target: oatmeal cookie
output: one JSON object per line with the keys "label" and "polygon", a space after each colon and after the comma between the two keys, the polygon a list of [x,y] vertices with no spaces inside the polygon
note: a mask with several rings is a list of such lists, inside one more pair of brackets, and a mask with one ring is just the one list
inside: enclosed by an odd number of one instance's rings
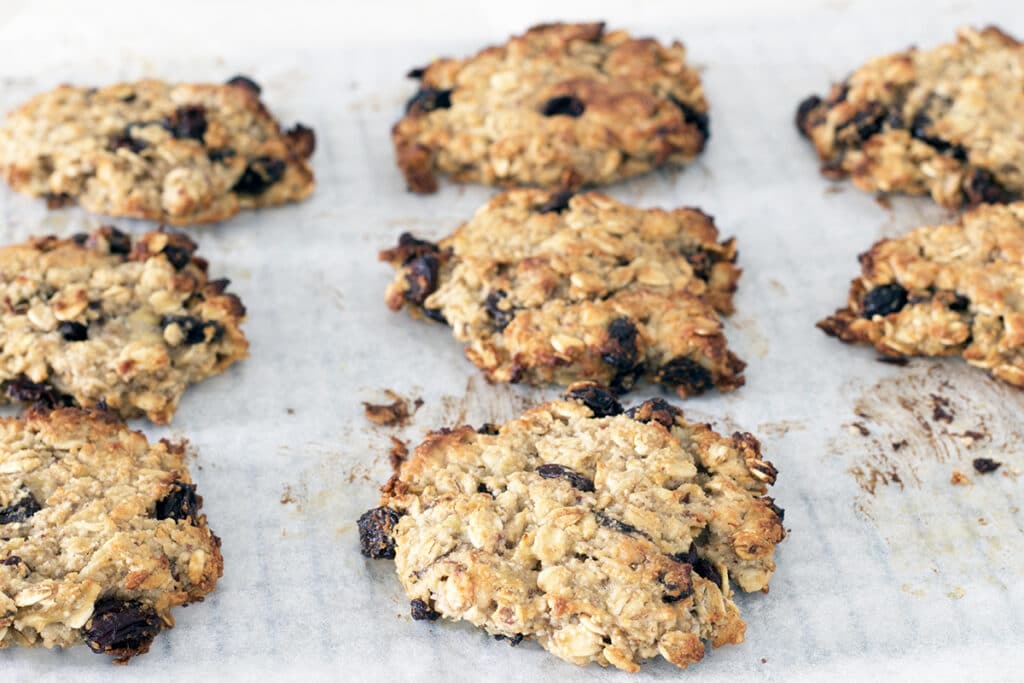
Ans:
{"label": "oatmeal cookie", "polygon": [[494,197],[469,221],[435,245],[404,234],[396,247],[380,254],[399,271],[386,291],[386,302],[394,311],[406,306],[413,312],[450,325],[457,340],[466,343],[466,354],[492,381],[566,384],[591,379],[626,392],[641,375],[672,388],[682,396],[695,395],[715,386],[727,391],[742,385],[744,363],[728,350],[717,311],[729,312],[740,271],[735,267],[736,249],[732,239],[720,243],[712,218],[696,209],[637,209],[594,192],[576,194],[520,188]]}
{"label": "oatmeal cookie", "polygon": [[708,108],[697,71],[686,63],[685,48],[677,42],[667,47],[652,39],[635,39],[623,31],[605,32],[603,24],[544,24],[467,59],[441,58],[409,75],[420,80],[420,88],[407,104],[405,115],[392,130],[397,162],[411,191],[436,192],[438,172],[448,174],[453,180],[506,186],[521,185],[568,189],[615,182],[666,165],[681,165],[691,161],[702,151],[709,134]]}
{"label": "oatmeal cookie", "polygon": [[832,178],[850,177],[863,190],[931,195],[935,201],[946,207],[1010,201],[1024,197],[1024,129],[1019,122],[1024,106],[1024,46],[994,26],[980,30],[961,28],[955,42],[929,50],[912,49],[874,59],[853,73],[847,80],[834,86],[825,100],[813,95],[798,107],[797,126],[814,144],[823,163],[822,172]]}
{"label": "oatmeal cookie", "polygon": [[237,296],[225,292],[228,280],[209,280],[206,261],[193,255],[197,245],[183,234],[150,231],[136,240],[110,226],[62,240],[54,237],[37,238],[23,244],[0,248],[0,400],[22,400],[43,408],[76,404],[83,407],[103,405],[127,418],[145,415],[158,424],[169,422],[187,386],[216,374],[247,355],[248,344],[239,327],[246,312]]}
{"label": "oatmeal cookie", "polygon": [[734,585],[745,591],[767,591],[774,568],[774,546],[783,539],[782,512],[766,494],[777,473],[760,455],[758,440],[745,432],[723,438],[707,425],[687,422],[681,411],[662,399],[651,399],[625,412],[612,393],[592,383],[572,385],[564,400],[544,404],[500,427],[444,429],[429,435],[384,487],[380,505],[358,520],[362,550],[368,557],[393,558],[414,618],[464,619],[494,635],[514,642],[531,637],[555,655],[578,665],[594,662],[635,672],[644,660],[660,655],[681,668],[704,657],[706,640],[714,646],[742,642],[746,627],[732,598]]}
{"label": "oatmeal cookie", "polygon": [[905,236],[880,241],[860,257],[862,273],[852,284],[847,305],[817,325],[827,333],[846,342],[872,344],[886,356],[936,356],[961,355],[966,361],[1015,386],[1024,387],[1024,201],[1003,205],[983,205],[967,212],[958,223],[922,227]]}
{"label": "oatmeal cookie", "polygon": [[246,77],[235,77],[226,84],[169,84],[153,80],[94,88],[63,86],[35,97],[8,116],[0,131],[0,173],[16,191],[46,197],[55,204],[73,200],[92,213],[154,220],[175,225],[218,222],[231,217],[244,208],[264,207],[305,199],[315,187],[309,159],[316,144],[313,131],[300,124],[284,133],[259,98],[260,87]]}
{"label": "oatmeal cookie", "polygon": [[0,418],[0,648],[16,645],[54,647],[86,643],[94,652],[112,655],[119,663],[146,652],[158,632],[174,625],[171,608],[199,600],[212,591],[223,567],[219,539],[212,533],[199,510],[202,502],[183,462],[185,445],[163,441],[152,444],[108,412],[63,408],[44,414],[31,411],[25,419]]}

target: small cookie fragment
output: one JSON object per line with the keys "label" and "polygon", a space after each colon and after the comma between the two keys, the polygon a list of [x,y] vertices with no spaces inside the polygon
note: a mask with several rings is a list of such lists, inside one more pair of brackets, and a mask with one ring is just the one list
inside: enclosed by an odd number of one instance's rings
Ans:
{"label": "small cookie fragment", "polygon": [[734,239],[721,242],[712,218],[696,209],[637,209],[595,192],[576,194],[520,188],[496,196],[453,233],[436,244],[404,234],[395,248],[380,253],[399,272],[386,291],[386,305],[448,324],[459,341],[466,344],[466,356],[493,381],[567,384],[588,380],[611,386],[618,392],[629,391],[640,376],[664,384],[685,398],[715,387],[726,391],[742,386],[744,363],[728,350],[718,314],[733,312],[732,295],[739,277]]}
{"label": "small cookie fragment", "polygon": [[411,191],[426,193],[437,191],[437,174],[448,174],[454,181],[504,186],[533,186],[554,189],[608,184],[664,166],[688,164],[702,151],[709,136],[708,108],[697,71],[686,63],[686,51],[678,41],[665,46],[652,39],[635,39],[623,31],[606,32],[603,23],[571,24],[535,25],[524,34],[465,59],[440,58],[408,75],[421,81],[419,89],[407,103],[405,116],[392,128],[397,163]]}
{"label": "small cookie fragment", "polygon": [[602,417],[589,404],[608,405],[616,399],[604,387],[574,386],[565,399],[544,404],[499,428],[481,432],[465,426],[432,432],[383,488],[380,505],[359,519],[364,555],[393,558],[414,619],[464,619],[513,644],[530,637],[557,656],[580,666],[592,662],[636,672],[644,660],[660,655],[681,668],[704,657],[706,640],[715,647],[744,640],[745,626],[731,598],[735,585],[746,591],[766,591],[774,568],[774,546],[783,539],[782,512],[766,494],[777,473],[761,456],[757,439],[746,433],[724,438],[706,425],[687,422],[681,411],[660,398]]}
{"label": "small cookie fragment", "polygon": [[91,213],[147,219],[177,225],[218,222],[237,214],[240,209],[271,206],[305,199],[315,188],[309,160],[315,146],[314,131],[300,124],[285,132],[259,99],[260,87],[246,77],[238,76],[223,84],[171,84],[150,80],[93,88],[63,86],[37,96],[10,114],[0,130],[0,174],[16,190],[26,194],[76,202]]}
{"label": "small cookie fragment", "polygon": [[29,412],[26,418],[0,418],[0,648],[11,646],[65,647],[84,642],[95,652],[111,655],[119,664],[147,651],[159,632],[174,625],[171,608],[204,599],[224,572],[219,539],[210,531],[184,461],[184,445],[161,441],[150,445],[142,433],[132,431],[110,413],[61,407],[47,413]]}
{"label": "small cookie fragment", "polygon": [[798,128],[815,146],[823,164],[821,173],[831,178],[851,177],[855,185],[864,190],[929,195],[939,204],[951,208],[982,203],[1008,202],[1024,198],[1024,131],[1019,124],[1019,112],[1024,110],[1024,45],[994,26],[983,29],[960,28],[956,42],[927,50],[910,49],[869,61],[843,82],[835,85],[825,99],[812,95],[799,105],[796,118]]}
{"label": "small cookie fragment", "polygon": [[957,223],[921,227],[903,237],[881,240],[860,257],[862,275],[852,283],[847,306],[821,322],[817,327],[845,342],[871,344],[882,353],[891,357],[960,355],[968,362],[1017,387],[1024,388],[1024,247],[1024,201],[1003,205],[985,205],[966,212]]}
{"label": "small cookie fragment", "polygon": [[112,227],[64,239],[46,236],[0,250],[0,379],[0,401],[22,401],[43,410],[62,406],[105,407],[127,418],[145,415],[160,425],[169,422],[187,386],[217,374],[248,355],[248,344],[240,329],[246,310],[236,295],[225,292],[228,280],[209,280],[206,261],[194,255],[197,245],[183,233],[149,232],[136,239]]}

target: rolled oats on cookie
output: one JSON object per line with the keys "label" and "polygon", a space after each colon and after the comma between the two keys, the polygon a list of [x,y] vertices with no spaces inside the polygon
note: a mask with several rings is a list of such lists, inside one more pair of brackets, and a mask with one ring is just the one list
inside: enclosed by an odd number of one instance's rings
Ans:
{"label": "rolled oats on cookie", "polygon": [[733,590],[766,591],[774,568],[774,548],[783,539],[782,512],[766,494],[777,470],[760,455],[760,444],[751,434],[718,435],[708,425],[686,422],[682,412],[662,399],[650,399],[626,411],[611,392],[595,384],[572,385],[564,400],[548,402],[501,426],[478,430],[464,426],[432,432],[382,489],[380,504],[359,518],[361,550],[368,557],[393,559],[414,619],[465,620],[512,644],[531,638],[556,656],[581,666],[591,662],[636,672],[643,661],[660,655],[682,669],[704,657],[706,640],[714,647],[743,642],[745,625],[732,598]]}
{"label": "rolled oats on cookie", "polygon": [[200,600],[213,590],[224,569],[219,540],[208,527],[195,486],[184,464],[184,445],[161,441],[152,445],[109,412],[62,408],[45,413],[31,412],[24,418],[0,418],[0,648],[15,646],[65,647],[84,643],[95,652],[110,655],[120,663],[148,650],[159,631],[174,626],[171,608]]}
{"label": "rolled oats on cookie", "polygon": [[260,86],[240,75],[223,84],[172,84],[151,80],[93,88],[63,86],[36,96],[10,114],[0,128],[0,174],[17,192],[48,198],[51,203],[76,202],[91,213],[153,220],[175,225],[221,222],[244,209],[272,206],[304,199],[315,189],[310,159],[315,145],[314,131],[300,124],[284,132],[259,98]]}
{"label": "rolled oats on cookie", "polygon": [[229,281],[209,279],[206,261],[194,255],[196,244],[182,233],[149,232],[136,239],[112,227],[103,227],[90,234],[79,234],[65,240],[46,236],[0,250],[0,401],[23,401],[45,409],[63,405],[102,406],[125,417],[145,416],[157,423],[169,423],[187,386],[217,374],[248,355],[248,344],[240,328],[246,312],[238,297],[225,291]]}
{"label": "rolled oats on cookie", "polygon": [[450,325],[457,340],[466,344],[466,354],[492,381],[567,384],[591,379],[626,392],[640,376],[660,383],[686,397],[714,388],[729,390],[742,386],[744,363],[728,350],[718,314],[733,311],[732,296],[739,276],[734,239],[721,242],[712,218],[696,209],[637,209],[595,192],[578,194],[521,189],[497,195],[450,236],[434,243],[403,234],[397,246],[380,254],[399,271],[386,291],[386,302],[394,311],[406,307],[414,314]]}
{"label": "rolled oats on cookie", "polygon": [[682,165],[693,160],[703,149],[709,134],[708,108],[697,71],[686,62],[686,51],[678,41],[666,46],[650,38],[637,39],[622,31],[605,31],[604,23],[558,24],[537,25],[500,46],[490,47],[467,59],[441,58],[409,74],[421,83],[392,132],[397,162],[411,191],[435,192],[438,174],[446,174],[456,181],[505,186],[536,186],[549,189],[569,189],[615,182],[667,165]]}

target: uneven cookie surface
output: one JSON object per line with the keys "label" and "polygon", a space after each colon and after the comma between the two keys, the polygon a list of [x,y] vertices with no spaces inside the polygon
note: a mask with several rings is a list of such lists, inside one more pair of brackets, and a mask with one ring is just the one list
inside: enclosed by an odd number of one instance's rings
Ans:
{"label": "uneven cookie surface", "polygon": [[223,569],[219,539],[210,531],[184,462],[184,446],[163,441],[153,444],[108,413],[65,408],[45,414],[30,412],[26,419],[0,419],[0,646],[68,646],[83,642],[96,652],[112,655],[121,662],[147,651],[157,633],[174,625],[170,608],[200,600],[212,590]]}
{"label": "uneven cookie surface", "polygon": [[931,195],[936,202],[949,208],[988,202],[1004,202],[1024,198],[1024,127],[1020,123],[1020,113],[1024,108],[1024,46],[995,27],[982,30],[960,29],[956,42],[927,50],[913,49],[871,60],[842,83],[835,85],[824,100],[814,95],[801,103],[797,115],[798,128],[813,142],[823,163],[822,172],[832,178],[850,176],[856,185],[864,190]]}
{"label": "uneven cookie surface", "polygon": [[686,422],[682,412],[660,399],[649,400],[626,412],[610,392],[594,385],[582,384],[571,387],[565,400],[545,404],[498,428],[490,425],[477,431],[467,426],[431,433],[384,487],[380,505],[358,520],[363,553],[371,557],[395,559],[399,579],[410,599],[413,618],[466,620],[502,639],[534,638],[551,653],[576,664],[598,663],[636,672],[642,662],[659,654],[681,668],[702,659],[706,640],[716,646],[742,642],[746,628],[731,597],[734,585],[748,591],[768,590],[775,545],[783,539],[782,512],[765,494],[777,471],[760,456],[758,440],[748,434],[720,437],[707,426]]}
{"label": "uneven cookie surface", "polygon": [[961,355],[966,361],[1017,387],[1024,386],[1024,201],[1003,205],[985,205],[967,212],[958,223],[922,227],[901,238],[882,240],[861,256],[862,275],[852,283],[847,306],[819,323],[820,329],[847,342],[873,344],[880,352],[892,356],[926,355],[931,356]]}
{"label": "uneven cookie surface", "polygon": [[178,225],[216,222],[231,217],[241,209],[270,206],[303,199],[315,188],[309,159],[315,146],[314,132],[300,124],[284,133],[259,99],[260,87],[246,77],[237,77],[225,84],[169,84],[153,80],[94,88],[63,86],[35,97],[8,116],[0,131],[0,173],[15,190],[56,202],[75,201],[92,213],[148,219]]}
{"label": "uneven cookie surface", "polygon": [[395,311],[407,305],[411,311],[450,325],[457,340],[466,343],[466,354],[492,381],[566,384],[591,379],[625,392],[640,375],[664,384],[684,396],[698,394],[714,386],[727,390],[742,386],[744,363],[728,350],[717,311],[730,312],[739,271],[734,264],[736,253],[733,239],[720,242],[712,218],[695,209],[635,209],[595,192],[574,195],[536,190],[512,190],[494,198],[451,235],[434,244],[404,234],[396,247],[380,254],[399,271],[386,293],[387,304]]}
{"label": "uneven cookie surface", "polygon": [[136,240],[113,228],[103,227],[89,235],[80,234],[68,239],[47,237],[0,249],[0,384],[3,388],[2,400],[19,400],[46,407],[74,404],[85,407],[103,405],[125,417],[145,415],[158,424],[169,422],[187,386],[218,373],[247,355],[248,344],[239,327],[246,312],[237,296],[225,292],[228,280],[209,280],[206,261],[195,256],[196,245],[183,234],[150,231]]}
{"label": "uneven cookie surface", "polygon": [[408,103],[405,116],[392,129],[397,162],[411,191],[432,192],[437,189],[437,173],[449,174],[456,181],[503,185],[527,185],[555,189],[612,183],[662,166],[688,163],[702,151],[709,134],[707,107],[698,73],[686,63],[685,49],[678,42],[665,47],[652,39],[634,39],[623,31],[605,32],[603,24],[544,24],[467,59],[439,59],[409,75],[420,80],[420,89]]}

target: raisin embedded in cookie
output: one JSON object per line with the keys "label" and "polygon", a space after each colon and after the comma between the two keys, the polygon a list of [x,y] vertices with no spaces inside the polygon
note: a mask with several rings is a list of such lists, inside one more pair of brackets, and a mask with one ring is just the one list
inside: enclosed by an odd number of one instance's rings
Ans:
{"label": "raisin embedded in cookie", "polygon": [[411,191],[436,192],[438,172],[450,175],[453,180],[506,186],[525,185],[554,189],[606,184],[648,172],[663,165],[681,165],[691,161],[702,151],[709,134],[708,108],[697,71],[686,63],[685,49],[677,42],[667,47],[652,39],[635,39],[623,31],[605,32],[603,24],[544,24],[467,59],[439,59],[409,75],[420,80],[420,88],[407,104],[405,116],[392,129],[397,162]]}
{"label": "raisin embedded in cookie", "polygon": [[862,275],[852,283],[848,305],[817,325],[827,333],[846,342],[872,344],[886,356],[938,356],[961,355],[966,361],[1017,387],[1024,387],[1024,201],[1009,204],[981,206],[965,213],[959,223],[922,227],[901,238],[882,240],[861,256]]}
{"label": "raisin embedded in cookie", "polygon": [[911,49],[870,61],[833,89],[824,100],[814,95],[803,102],[797,112],[797,126],[813,142],[823,163],[822,173],[831,178],[849,177],[863,190],[931,195],[936,202],[948,207],[1010,201],[1024,197],[1024,130],[1019,123],[1024,106],[1024,45],[993,26],[982,30],[960,29],[956,42],[928,50]]}
{"label": "raisin embedded in cookie", "polygon": [[240,209],[272,206],[306,198],[315,187],[309,161],[315,142],[313,131],[300,124],[284,132],[259,99],[260,87],[245,77],[235,77],[224,85],[198,84],[169,84],[152,80],[94,88],[63,86],[35,97],[8,116],[0,131],[0,173],[15,190],[56,202],[75,201],[92,213],[148,219],[176,225],[217,222],[235,215]]}
{"label": "raisin embedded in cookie", "polygon": [[516,642],[529,637],[557,656],[581,666],[591,661],[635,672],[644,660],[660,655],[681,668],[702,659],[706,640],[714,646],[742,642],[746,628],[732,599],[733,589],[768,591],[775,546],[784,536],[781,511],[766,494],[777,472],[759,453],[759,442],[751,434],[718,435],[708,425],[688,423],[679,409],[657,398],[625,411],[609,391],[591,383],[571,386],[565,398],[527,411],[520,419],[481,433],[466,425],[431,433],[384,487],[380,504],[358,520],[363,554],[373,558],[393,558],[414,619],[464,619],[498,637]]}
{"label": "raisin embedded in cookie", "polygon": [[734,265],[736,253],[733,239],[720,243],[712,218],[695,209],[645,210],[624,205],[596,192],[577,194],[521,189],[497,195],[451,235],[434,244],[404,234],[396,247],[380,254],[399,271],[386,292],[386,302],[394,311],[406,306],[413,312],[450,325],[457,340],[466,343],[466,354],[492,381],[565,384],[590,379],[626,392],[641,375],[674,389],[681,396],[695,395],[715,386],[727,391],[742,385],[744,363],[728,350],[717,311],[729,312],[740,271]]}
{"label": "raisin embedded in cookie", "polygon": [[126,417],[145,415],[158,424],[169,422],[187,386],[216,374],[247,355],[248,344],[239,327],[246,312],[237,296],[225,292],[228,280],[209,280],[206,261],[193,255],[197,246],[183,234],[150,231],[136,240],[109,226],[87,235],[82,233],[69,239],[41,238],[0,249],[0,401],[23,401],[44,408],[76,404],[83,407],[102,405]]}
{"label": "raisin embedded in cookie", "polygon": [[184,445],[162,441],[152,444],[108,412],[63,408],[44,414],[31,411],[25,419],[0,418],[0,649],[11,645],[55,647],[86,643],[94,652],[107,654],[122,662],[147,651],[156,634],[174,624],[170,608],[200,600],[212,590],[223,569],[220,541],[208,528],[195,487],[184,464]]}

